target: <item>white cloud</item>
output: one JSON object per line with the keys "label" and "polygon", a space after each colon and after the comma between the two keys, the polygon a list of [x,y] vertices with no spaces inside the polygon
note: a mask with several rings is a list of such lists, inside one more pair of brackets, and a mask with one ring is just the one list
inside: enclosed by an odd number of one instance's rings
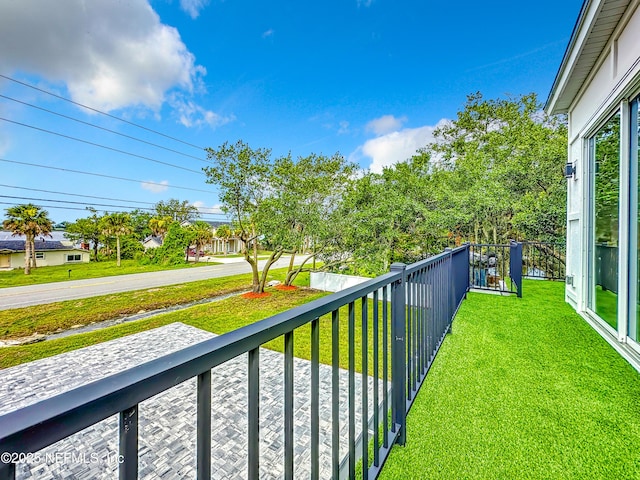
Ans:
{"label": "white cloud", "polygon": [[425,126],[409,129],[409,128],[387,134],[368,140],[353,153],[350,157],[353,161],[366,157],[371,159],[369,169],[373,172],[378,173],[382,172],[383,168],[408,159],[415,154],[417,150],[434,141],[433,133],[435,129],[444,124],[448,120],[442,120],[435,126]]}
{"label": "white cloud", "polygon": [[269,29],[262,34],[262,38],[265,38],[270,37],[274,35],[274,31],[273,29]]}
{"label": "white cloud", "polygon": [[349,133],[349,122],[345,121],[340,121],[339,123],[339,127],[337,132],[339,135]]}
{"label": "white cloud", "polygon": [[201,214],[221,214],[223,213],[221,205],[206,206],[206,203],[202,201],[196,201],[191,204],[196,207]]}
{"label": "white cloud", "polygon": [[371,5],[373,2],[373,0],[357,0],[357,6],[360,7],[362,6],[367,7],[371,6]]}
{"label": "white cloud", "polygon": [[179,123],[188,128],[208,125],[212,128],[216,128],[235,120],[235,115],[222,116],[212,111],[207,110],[191,101],[186,99],[183,96],[175,95],[170,98],[169,102],[176,113]]}
{"label": "white cloud", "polygon": [[147,181],[141,183],[142,188],[149,191],[153,193],[159,193],[163,192],[167,190],[169,185],[169,181],[164,180],[159,182]]}
{"label": "white cloud", "polygon": [[366,131],[372,132],[379,136],[383,135],[399,130],[402,126],[408,120],[405,116],[397,118],[392,115],[385,115],[367,123],[365,127]]}
{"label": "white cloud", "polygon": [[192,19],[196,19],[199,15],[201,11],[209,4],[209,0],[180,0],[180,5],[181,9],[190,15]]}
{"label": "white cloud", "polygon": [[[52,1],[22,0],[18,2],[3,2],[0,20],[0,70],[4,72],[20,71],[39,75],[51,82],[64,82],[73,100],[103,110],[111,111],[131,106],[143,106],[157,112],[163,104],[167,90],[178,89],[191,93],[206,73],[204,67],[196,65],[194,56],[187,48],[175,28],[162,24],[159,17],[146,0],[129,0],[125,2],[115,2],[111,0],[60,0]],[[193,1],[186,4],[201,4]]]}

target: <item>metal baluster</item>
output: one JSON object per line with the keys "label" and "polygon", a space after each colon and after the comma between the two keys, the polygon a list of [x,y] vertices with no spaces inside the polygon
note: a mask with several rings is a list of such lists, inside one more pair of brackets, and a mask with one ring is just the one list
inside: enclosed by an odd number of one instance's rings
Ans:
{"label": "metal baluster", "polygon": [[379,349],[378,345],[379,341],[379,291],[375,290],[373,293],[373,324],[372,328],[373,332],[373,413],[374,428],[373,441],[373,454],[374,456],[373,463],[376,467],[379,466],[379,401],[378,396],[379,360]]}
{"label": "metal baluster", "polygon": [[354,344],[355,332],[355,306],[353,301],[348,304],[348,395],[349,411],[348,415],[349,419],[348,433],[349,451],[349,478],[355,478],[355,348]]}
{"label": "metal baluster", "polygon": [[259,462],[260,458],[259,447],[259,406],[260,402],[259,353],[259,347],[248,352],[248,478],[251,480],[257,480],[259,477]]}
{"label": "metal baluster", "polygon": [[[197,480],[211,479],[211,370],[208,370],[197,376],[197,444],[196,448],[197,452]],[[250,408],[252,403],[249,403]]]}
{"label": "metal baluster", "polygon": [[383,413],[384,411],[383,445],[386,449],[389,445],[388,438],[389,431],[388,424],[388,367],[388,344],[389,340],[388,333],[388,288],[385,284],[383,288],[383,313],[382,318],[383,326],[382,339],[383,351],[382,355],[383,363]]}
{"label": "metal baluster", "polygon": [[362,476],[363,480],[368,480],[368,390],[368,299],[365,295],[361,300],[361,357],[362,362],[361,366],[362,370],[361,376],[362,400]]}
{"label": "metal baluster", "polygon": [[340,400],[339,393],[339,310],[332,311],[332,476],[335,480],[339,478],[340,464],[340,436],[339,413]]}
{"label": "metal baluster", "polygon": [[119,476],[120,480],[137,480],[138,474],[138,404],[120,412],[119,431],[119,452],[121,461],[119,464]]}
{"label": "metal baluster", "polygon": [[284,362],[284,441],[285,457],[284,472],[286,480],[293,480],[293,451],[294,447],[293,430],[293,400],[294,393],[293,389],[294,369],[293,356],[294,336],[293,331],[284,334],[285,349]]}
{"label": "metal baluster", "polygon": [[311,322],[311,478],[314,480],[319,480],[319,319],[317,318]]}

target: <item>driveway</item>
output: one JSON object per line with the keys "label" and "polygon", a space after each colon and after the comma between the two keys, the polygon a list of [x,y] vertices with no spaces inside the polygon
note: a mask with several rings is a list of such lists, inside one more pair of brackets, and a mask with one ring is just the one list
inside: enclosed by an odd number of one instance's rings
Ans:
{"label": "driveway", "polygon": [[[182,269],[125,275],[44,284],[0,289],[0,310],[25,307],[42,304],[109,294],[191,282],[252,272],[250,266],[245,260],[241,258],[221,265],[203,266],[198,268]],[[289,265],[289,256],[283,257],[274,264],[271,268],[281,268]],[[303,258],[299,258],[295,260],[298,265]],[[259,265],[261,269],[265,262],[261,261]]]}

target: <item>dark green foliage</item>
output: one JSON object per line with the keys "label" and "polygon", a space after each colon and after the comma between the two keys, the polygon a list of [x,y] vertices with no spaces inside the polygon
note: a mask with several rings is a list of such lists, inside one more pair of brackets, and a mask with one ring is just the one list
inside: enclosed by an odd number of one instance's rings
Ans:
{"label": "dark green foliage", "polygon": [[193,232],[189,229],[182,227],[179,223],[175,222],[170,225],[164,238],[163,245],[157,248],[150,249],[146,251],[141,261],[153,264],[168,265],[177,265],[187,263],[186,256],[187,249],[193,240]]}

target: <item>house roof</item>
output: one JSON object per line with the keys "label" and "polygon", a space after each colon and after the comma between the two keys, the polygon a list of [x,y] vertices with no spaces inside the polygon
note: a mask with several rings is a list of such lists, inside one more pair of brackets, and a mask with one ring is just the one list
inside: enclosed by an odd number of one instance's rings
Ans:
{"label": "house roof", "polygon": [[568,45],[545,106],[545,111],[551,114],[567,113],[608,44],[617,26],[632,0],[585,0],[583,4]]}
{"label": "house roof", "polygon": [[[79,250],[79,249],[59,241],[35,241],[35,252],[46,251],[66,251]],[[8,253],[25,252],[25,240],[0,240],[0,252]]]}

